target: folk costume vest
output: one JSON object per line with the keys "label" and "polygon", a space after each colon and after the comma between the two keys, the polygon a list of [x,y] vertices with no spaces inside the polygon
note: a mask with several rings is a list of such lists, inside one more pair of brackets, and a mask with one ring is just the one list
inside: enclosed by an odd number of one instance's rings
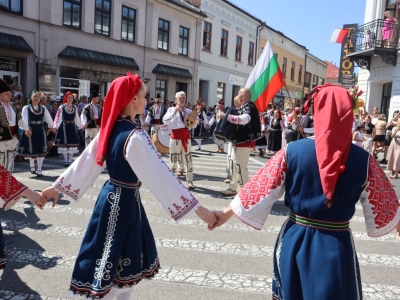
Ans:
{"label": "folk costume vest", "polygon": [[249,101],[244,106],[237,110],[237,115],[241,115],[248,114],[250,115],[251,119],[249,123],[245,125],[237,125],[237,128],[235,136],[235,141],[233,141],[233,145],[238,144],[248,141],[253,142],[261,137],[260,130],[261,125],[259,117],[259,113],[256,107],[253,102]]}
{"label": "folk costume vest", "polygon": [[91,102],[83,108],[82,114],[86,114],[85,115],[87,119],[87,124],[88,124],[87,128],[96,128],[101,125],[102,111],[102,109],[100,105],[96,105],[98,112],[99,117],[97,123],[96,122]]}
{"label": "folk costume vest", "polygon": [[[0,136],[2,137],[1,141],[11,140],[13,137],[13,135],[8,122],[6,112],[3,106],[3,105],[0,104]],[[16,115],[16,128],[18,125],[18,123],[21,119],[21,112],[17,110],[17,109],[14,104],[10,102],[9,104],[14,111]]]}

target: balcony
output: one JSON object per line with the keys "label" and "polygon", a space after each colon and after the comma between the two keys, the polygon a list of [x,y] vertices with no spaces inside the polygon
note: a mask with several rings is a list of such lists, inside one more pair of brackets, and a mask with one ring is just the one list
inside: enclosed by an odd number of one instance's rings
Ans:
{"label": "balcony", "polygon": [[366,69],[370,70],[371,60],[372,57],[380,57],[384,63],[396,66],[397,58],[397,49],[399,45],[400,25],[393,22],[389,23],[381,19],[379,19],[371,22],[350,30],[348,42],[345,46],[348,53],[346,56],[353,61],[355,61],[360,68]]}

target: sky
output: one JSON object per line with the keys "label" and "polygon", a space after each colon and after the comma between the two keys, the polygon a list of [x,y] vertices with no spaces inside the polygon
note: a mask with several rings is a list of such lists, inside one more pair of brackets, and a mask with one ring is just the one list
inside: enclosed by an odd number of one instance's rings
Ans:
{"label": "sky", "polygon": [[332,1],[324,0],[230,0],[230,1],[263,21],[268,25],[276,30],[280,31],[299,44],[304,46],[314,55],[323,60],[327,60],[333,62],[339,67],[341,51],[341,44],[330,43],[330,38],[335,28],[342,28],[343,24],[350,24],[357,23],[362,26],[364,19],[366,0],[336,0]]}

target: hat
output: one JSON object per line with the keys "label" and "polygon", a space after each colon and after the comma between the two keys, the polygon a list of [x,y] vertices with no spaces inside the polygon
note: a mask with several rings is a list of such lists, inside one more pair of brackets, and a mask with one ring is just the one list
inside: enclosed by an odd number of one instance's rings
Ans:
{"label": "hat", "polygon": [[55,101],[59,101],[58,102],[62,101],[62,97],[60,96],[56,96],[55,99]]}
{"label": "hat", "polygon": [[160,92],[159,94],[158,92],[155,98],[161,98]]}
{"label": "hat", "polygon": [[94,90],[91,92],[91,97],[92,99],[98,97],[99,97],[99,95],[98,91]]}
{"label": "hat", "polygon": [[0,79],[0,93],[7,92],[7,91],[11,91],[11,88],[9,86],[4,80]]}
{"label": "hat", "polygon": [[224,99],[220,99],[218,103],[219,104],[225,105],[224,104]]}

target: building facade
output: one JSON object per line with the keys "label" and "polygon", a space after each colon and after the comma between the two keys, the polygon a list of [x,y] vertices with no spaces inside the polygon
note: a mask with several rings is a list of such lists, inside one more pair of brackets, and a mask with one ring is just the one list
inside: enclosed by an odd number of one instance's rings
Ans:
{"label": "building facade", "polygon": [[339,68],[334,64],[333,63],[326,60],[323,61],[327,64],[326,75],[326,83],[330,83],[332,84],[339,85]]}
{"label": "building facade", "polygon": [[305,94],[309,92],[310,90],[316,86],[324,84],[326,81],[326,75],[327,67],[328,67],[327,63],[315,56],[308,52],[307,51],[306,60],[306,72],[304,78],[304,92]]}
{"label": "building facade", "polygon": [[231,106],[233,102],[233,98],[237,95],[239,90],[244,87],[251,72],[256,62],[255,57],[255,51],[257,36],[257,27],[261,24],[260,20],[228,1],[224,0],[202,0],[201,5],[201,9],[207,16],[202,25],[202,42],[200,54],[199,76],[199,98],[201,97],[205,100],[206,104],[211,106],[216,104],[218,100],[224,99],[227,106]]}
{"label": "building facade", "polygon": [[36,88],[50,95],[62,95],[69,90],[77,95],[89,94],[91,90],[97,90],[104,96],[112,80],[128,72],[140,74],[148,89],[149,96],[153,97],[158,91],[166,99],[172,100],[177,91],[185,91],[189,99],[197,99],[198,91],[197,71],[200,57],[201,29],[205,15],[197,6],[178,0],[140,0],[136,1],[120,0],[9,0],[0,6],[0,77],[12,84],[22,84],[26,93]]}

